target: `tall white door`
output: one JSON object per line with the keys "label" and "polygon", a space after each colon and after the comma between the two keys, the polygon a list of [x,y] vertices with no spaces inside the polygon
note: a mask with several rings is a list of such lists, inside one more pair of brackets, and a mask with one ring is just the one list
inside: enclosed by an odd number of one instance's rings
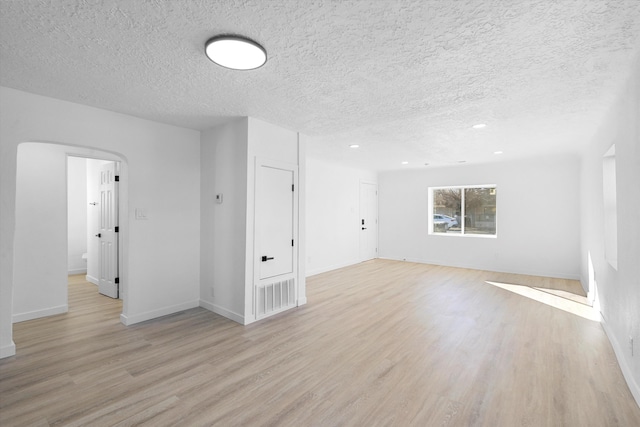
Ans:
{"label": "tall white door", "polygon": [[294,195],[295,171],[291,169],[274,167],[258,163],[256,173],[256,255],[259,259],[257,263],[259,272],[257,279],[261,280],[292,273],[294,269]]}
{"label": "tall white door", "polygon": [[99,252],[99,291],[100,293],[113,298],[118,298],[119,294],[118,277],[118,191],[116,163],[112,162],[104,165],[101,169],[100,184],[100,221],[99,234],[96,236],[100,239]]}
{"label": "tall white door", "polygon": [[369,260],[377,257],[378,235],[378,219],[377,184],[360,182],[360,222],[359,227],[360,231],[360,257],[361,261]]}

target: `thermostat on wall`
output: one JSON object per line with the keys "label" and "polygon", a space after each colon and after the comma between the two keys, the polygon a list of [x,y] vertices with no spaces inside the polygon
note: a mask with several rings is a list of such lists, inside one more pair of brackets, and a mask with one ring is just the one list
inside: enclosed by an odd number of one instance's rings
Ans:
{"label": "thermostat on wall", "polygon": [[217,204],[222,204],[223,200],[223,194],[221,193],[217,194],[216,193],[215,199]]}

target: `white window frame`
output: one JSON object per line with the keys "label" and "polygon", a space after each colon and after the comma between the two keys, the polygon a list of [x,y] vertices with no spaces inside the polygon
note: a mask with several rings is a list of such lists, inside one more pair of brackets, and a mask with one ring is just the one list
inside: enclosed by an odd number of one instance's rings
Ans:
{"label": "white window frame", "polygon": [[[464,220],[465,216],[464,189],[475,188],[493,188],[497,190],[497,184],[485,184],[483,185],[471,185],[449,186],[428,187],[428,234],[436,236],[464,237],[477,238],[497,238],[498,232],[498,221],[497,198],[496,199],[496,215],[495,219],[496,223],[496,229],[495,234],[465,234],[464,230],[465,222]],[[434,230],[433,215],[434,217],[434,205],[433,196],[434,190],[441,190],[444,189],[461,189],[461,215],[462,221],[460,233],[454,233],[438,232]]]}

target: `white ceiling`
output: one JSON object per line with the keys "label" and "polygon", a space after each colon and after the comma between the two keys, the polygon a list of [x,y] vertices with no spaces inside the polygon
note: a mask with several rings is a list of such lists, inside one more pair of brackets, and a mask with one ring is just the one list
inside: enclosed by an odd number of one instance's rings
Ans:
{"label": "white ceiling", "polygon": [[[444,165],[464,160],[468,164],[577,151],[594,131],[630,72],[640,46],[640,1],[636,0],[504,0],[380,0],[358,1],[318,0],[60,0],[56,1],[0,0],[0,85],[194,129],[206,129],[237,116],[252,116],[310,136],[309,155],[377,170]],[[260,42],[270,55],[266,66],[252,71],[233,71],[216,66],[203,55],[205,40],[220,33],[239,33]],[[488,123],[484,130],[471,129],[475,123]],[[361,149],[348,149],[350,143],[360,143]]]}

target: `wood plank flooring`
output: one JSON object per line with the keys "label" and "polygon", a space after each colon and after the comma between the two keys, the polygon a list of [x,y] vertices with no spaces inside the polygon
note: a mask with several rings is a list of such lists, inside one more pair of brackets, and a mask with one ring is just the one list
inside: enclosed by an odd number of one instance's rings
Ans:
{"label": "wood plank flooring", "polygon": [[640,426],[640,411],[624,381],[612,349],[599,323],[487,282],[500,283],[583,306],[584,296],[578,282],[383,260],[375,260],[308,278],[307,305],[245,327],[200,308],[128,327],[120,324],[121,302],[98,295],[95,286],[76,279],[70,283],[69,313],[13,325],[18,356],[0,360],[0,426],[208,426]]}

